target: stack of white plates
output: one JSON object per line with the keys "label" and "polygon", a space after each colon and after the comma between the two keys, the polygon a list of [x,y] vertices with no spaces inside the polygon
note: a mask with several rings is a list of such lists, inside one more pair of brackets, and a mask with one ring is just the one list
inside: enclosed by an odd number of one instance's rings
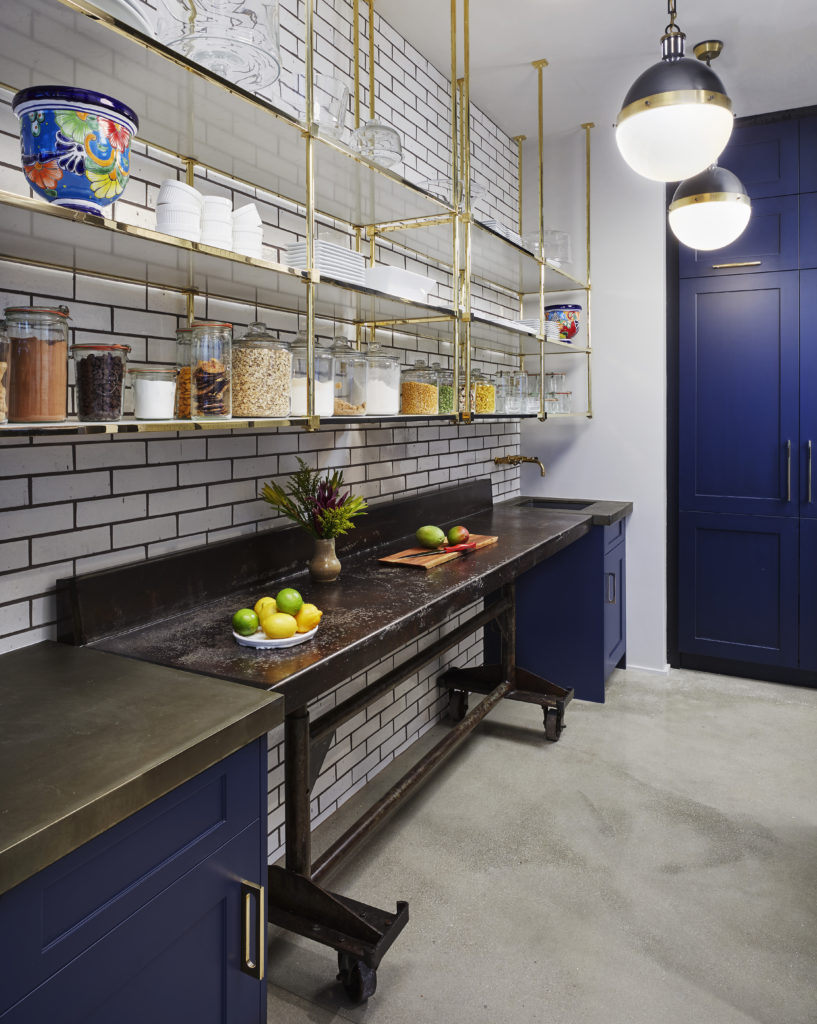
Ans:
{"label": "stack of white plates", "polygon": [[[364,273],[365,261],[362,255],[337,244],[317,239],[314,245],[314,254],[315,266],[321,274],[361,286],[365,285]],[[287,265],[300,269],[306,269],[306,241],[292,244],[287,247]]]}
{"label": "stack of white plates", "polygon": [[476,219],[479,223],[504,237],[515,244],[522,246],[522,236],[509,227],[493,218],[484,219],[476,214]]}
{"label": "stack of white plates", "polygon": [[[545,321],[544,330],[546,340],[560,341],[560,332],[558,323],[550,321]],[[521,326],[532,330],[538,334],[540,323],[539,317],[532,317],[519,320],[515,322]]]}

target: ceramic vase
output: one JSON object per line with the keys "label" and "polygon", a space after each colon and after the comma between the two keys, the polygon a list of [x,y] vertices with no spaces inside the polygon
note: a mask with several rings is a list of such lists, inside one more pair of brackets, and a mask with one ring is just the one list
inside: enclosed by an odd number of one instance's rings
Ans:
{"label": "ceramic vase", "polygon": [[314,553],[308,564],[310,575],[315,582],[328,583],[334,581],[339,576],[341,569],[341,564],[335,553],[335,538],[316,538]]}

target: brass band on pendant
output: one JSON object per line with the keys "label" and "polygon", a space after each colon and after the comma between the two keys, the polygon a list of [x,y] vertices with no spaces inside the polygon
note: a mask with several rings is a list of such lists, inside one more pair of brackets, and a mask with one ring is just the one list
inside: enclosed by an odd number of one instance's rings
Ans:
{"label": "brass band on pendant", "polygon": [[747,206],[751,206],[750,197],[746,194],[731,192],[712,192],[708,193],[701,193],[681,198],[672,202],[667,211],[672,212],[685,206],[708,202],[727,202],[734,201],[743,204]]}
{"label": "brass band on pendant", "polygon": [[731,113],[732,109],[732,102],[727,95],[709,90],[675,90],[654,94],[637,100],[622,108],[618,116],[617,125],[622,123],[626,119],[644,111],[667,106],[701,104],[707,104],[724,108]]}

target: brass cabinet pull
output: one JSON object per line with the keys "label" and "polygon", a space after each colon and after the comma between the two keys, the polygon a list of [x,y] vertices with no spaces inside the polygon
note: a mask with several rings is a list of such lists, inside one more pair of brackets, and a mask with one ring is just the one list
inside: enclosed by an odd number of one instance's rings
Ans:
{"label": "brass cabinet pull", "polygon": [[616,578],[615,573],[607,573],[607,604],[616,604]]}
{"label": "brass cabinet pull", "polygon": [[808,439],[807,446],[807,503],[812,504],[812,441]]}
{"label": "brass cabinet pull", "polygon": [[786,502],[791,502],[791,442],[789,439],[786,443]]}
{"label": "brass cabinet pull", "polygon": [[[266,915],[264,886],[244,881],[241,885],[242,944],[241,957],[241,971],[258,980],[264,979],[264,963],[266,940]],[[255,940],[256,952],[253,960],[252,921],[252,907],[254,900],[256,904],[256,920],[257,924]]]}
{"label": "brass cabinet pull", "polygon": [[749,261],[714,264],[713,264],[711,269],[725,269],[759,266],[763,263],[759,260]]}

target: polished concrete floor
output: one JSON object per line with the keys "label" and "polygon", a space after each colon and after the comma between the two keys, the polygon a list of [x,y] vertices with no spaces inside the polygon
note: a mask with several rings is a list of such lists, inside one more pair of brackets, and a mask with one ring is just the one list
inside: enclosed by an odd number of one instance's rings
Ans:
{"label": "polished concrete floor", "polygon": [[[397,898],[409,900],[411,920],[379,967],[377,992],[366,1005],[353,1006],[337,982],[334,951],[270,928],[268,1008],[269,1024],[328,1024],[345,1021],[408,1024],[816,1024],[817,1014],[817,691],[683,671],[660,675],[630,670],[613,676],[606,706],[575,702],[568,708],[567,727],[558,744],[545,743],[538,708],[506,702],[492,713],[438,774],[329,885],[338,891],[389,910]],[[342,823],[333,820],[320,839],[326,842]]]}

